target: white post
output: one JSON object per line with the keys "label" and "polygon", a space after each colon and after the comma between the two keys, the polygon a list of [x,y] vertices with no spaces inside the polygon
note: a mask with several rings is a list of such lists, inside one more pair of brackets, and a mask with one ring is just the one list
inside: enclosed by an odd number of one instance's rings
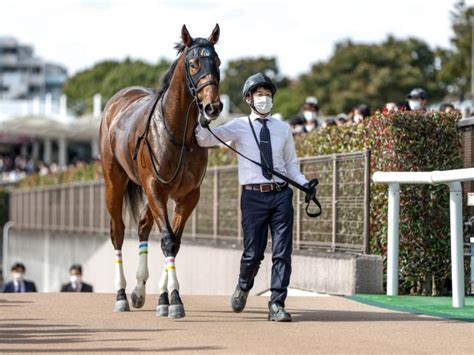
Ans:
{"label": "white post", "polygon": [[66,95],[62,94],[60,97],[59,111],[59,115],[62,117],[66,117],[67,115],[67,99]]}
{"label": "white post", "polygon": [[36,141],[32,143],[32,154],[31,152],[32,157],[34,160],[38,160],[39,158],[39,151],[40,149],[39,142]]}
{"label": "white post", "polygon": [[11,228],[14,224],[14,222],[12,221],[7,221],[3,227],[3,271],[2,269],[3,275],[3,280],[6,281],[8,276],[7,271],[9,267],[9,263],[10,261],[8,255],[9,257],[9,238],[10,234],[9,233]]}
{"label": "white post", "polygon": [[47,93],[45,96],[44,107],[44,114],[47,115],[51,115],[52,113],[52,97],[51,93]]}
{"label": "white post", "polygon": [[99,93],[98,93],[93,96],[93,117],[100,120],[102,112],[102,106],[101,108],[102,102],[101,94]]}
{"label": "white post", "polygon": [[223,109],[221,113],[221,117],[227,118],[230,114],[230,100],[228,95],[220,95],[220,99],[223,105]]}
{"label": "white post", "polygon": [[399,183],[389,183],[388,210],[388,235],[387,258],[387,295],[392,296],[398,296],[398,269],[399,247],[399,218],[400,196],[400,187]]}
{"label": "white post", "polygon": [[91,149],[92,159],[96,160],[97,159],[99,158],[99,143],[97,138],[93,138],[95,139],[92,139],[90,145],[91,143]]}
{"label": "white post", "polygon": [[66,167],[67,163],[67,142],[65,137],[61,137],[58,141],[58,163],[59,167],[63,168]]}
{"label": "white post", "polygon": [[49,164],[51,163],[52,149],[52,143],[51,139],[48,138],[44,140],[43,155],[43,161],[45,164]]}
{"label": "white post", "polygon": [[463,234],[462,211],[462,189],[460,181],[448,183],[450,190],[450,218],[451,240],[451,251],[452,273],[452,306],[456,308],[460,308],[464,307],[464,270],[463,247]]}

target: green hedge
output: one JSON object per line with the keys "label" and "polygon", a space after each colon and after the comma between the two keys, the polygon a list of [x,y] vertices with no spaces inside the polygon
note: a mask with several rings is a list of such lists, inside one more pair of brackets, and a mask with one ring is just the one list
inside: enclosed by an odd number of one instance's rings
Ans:
{"label": "green hedge", "polygon": [[[399,258],[400,274],[400,292],[427,295],[439,295],[444,293],[445,282],[451,275],[450,250],[449,193],[447,186],[413,185],[401,185],[400,198],[400,254]],[[430,112],[426,113],[408,112],[385,114],[377,114],[366,124],[369,136],[368,143],[372,149],[372,171],[426,171],[455,169],[463,167],[460,145],[460,136],[456,125],[461,116],[455,113]],[[371,242],[371,252],[386,256],[387,240],[387,185],[372,185],[371,224],[370,228]]]}
{"label": "green hedge", "polygon": [[66,170],[46,175],[35,174],[29,175],[19,183],[19,187],[23,188],[26,187],[33,187],[55,185],[81,181],[92,181],[102,179],[102,171],[100,162],[96,162],[91,164],[80,165],[76,167],[71,167]]}

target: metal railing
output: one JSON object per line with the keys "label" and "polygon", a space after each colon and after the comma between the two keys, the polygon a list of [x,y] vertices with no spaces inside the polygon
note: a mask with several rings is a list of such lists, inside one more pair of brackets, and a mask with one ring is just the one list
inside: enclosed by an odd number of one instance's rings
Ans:
{"label": "metal railing", "polygon": [[[317,219],[310,218],[305,214],[304,194],[296,189],[293,201],[295,210],[294,229],[294,244],[296,248],[314,248],[332,251],[339,250],[368,253],[369,225],[370,183],[369,179],[370,151],[352,153],[337,154],[299,159],[300,167],[307,178],[317,177],[320,181],[318,188],[318,196],[323,208],[323,214]],[[109,216],[105,206],[103,181],[78,183],[49,187],[12,190],[10,202],[10,218],[15,224],[15,228],[45,230],[60,232],[109,233]],[[242,233],[240,221],[240,188],[236,166],[208,168],[202,184],[200,201],[187,223],[184,233],[184,238],[238,242],[242,242]],[[124,221],[128,233],[136,234],[136,229],[127,213]],[[171,202],[168,207],[171,214],[173,206]]]}

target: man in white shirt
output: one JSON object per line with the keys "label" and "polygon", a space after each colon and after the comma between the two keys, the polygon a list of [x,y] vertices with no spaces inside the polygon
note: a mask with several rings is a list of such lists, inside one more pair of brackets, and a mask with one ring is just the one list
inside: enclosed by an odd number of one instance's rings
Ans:
{"label": "man in white shirt", "polygon": [[[264,256],[269,227],[272,235],[272,260],[271,293],[268,320],[279,321],[291,321],[291,316],[284,308],[291,271],[293,212],[292,200],[293,192],[284,181],[273,175],[268,169],[260,167],[238,155],[238,165],[239,181],[242,186],[241,204],[244,245],[238,283],[235,291],[231,298],[231,306],[235,312],[241,312],[245,307],[247,297]],[[270,114],[276,87],[266,75],[258,73],[248,77],[243,89],[243,97],[252,110],[249,116],[237,118],[213,130],[216,135],[224,141],[232,141],[238,151],[270,168],[283,174],[303,185],[308,183],[307,179],[302,175],[299,169],[291,129],[287,123],[273,118]],[[195,131],[198,144],[205,148],[219,143],[205,127],[209,123],[202,117],[201,123],[204,127],[198,126]]]}

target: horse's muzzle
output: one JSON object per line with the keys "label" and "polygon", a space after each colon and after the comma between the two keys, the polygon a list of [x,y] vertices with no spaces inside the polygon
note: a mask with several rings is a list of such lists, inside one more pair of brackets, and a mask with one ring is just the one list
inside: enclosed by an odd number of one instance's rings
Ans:
{"label": "horse's muzzle", "polygon": [[207,118],[211,120],[213,120],[217,118],[221,112],[223,108],[223,105],[221,101],[217,101],[219,102],[209,103],[204,106],[204,112]]}

